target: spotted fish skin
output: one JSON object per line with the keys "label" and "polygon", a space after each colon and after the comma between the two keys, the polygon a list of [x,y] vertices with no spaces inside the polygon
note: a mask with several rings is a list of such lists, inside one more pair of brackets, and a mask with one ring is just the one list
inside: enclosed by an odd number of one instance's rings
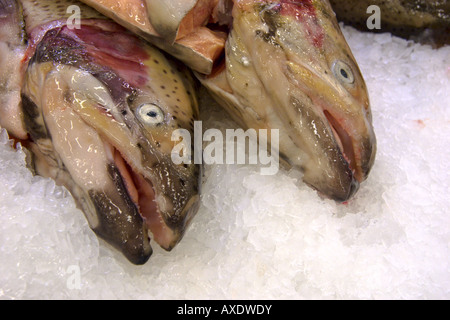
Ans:
{"label": "spotted fish skin", "polygon": [[367,26],[367,21],[373,12],[367,12],[369,7],[373,5],[380,7],[381,19],[381,29],[371,29],[370,31],[377,32],[389,32],[395,35],[427,44],[438,46],[446,45],[450,44],[450,2],[446,0],[394,0],[390,1],[378,0],[330,0],[338,19],[363,31],[369,31]]}
{"label": "spotted fish skin", "polygon": [[[29,138],[21,142],[30,151],[33,170],[37,174],[54,179],[58,184],[67,187],[84,213],[90,226],[97,235],[122,252],[125,257],[134,264],[144,264],[151,255],[150,237],[166,250],[171,250],[182,238],[199,205],[201,167],[196,165],[176,165],[170,156],[177,142],[172,140],[173,133],[181,128],[193,134],[194,121],[198,118],[198,108],[192,76],[184,66],[169,58],[147,43],[78,1],[21,0],[28,44],[23,57],[23,74],[20,93],[23,126]],[[69,25],[67,8],[73,5],[83,8],[80,26]]]}

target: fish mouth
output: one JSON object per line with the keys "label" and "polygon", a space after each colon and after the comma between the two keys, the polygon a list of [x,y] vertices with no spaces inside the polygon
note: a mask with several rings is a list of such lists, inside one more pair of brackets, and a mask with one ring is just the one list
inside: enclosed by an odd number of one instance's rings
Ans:
{"label": "fish mouth", "polygon": [[[113,156],[115,166],[118,170],[122,179],[127,195],[134,204],[143,221],[148,232],[153,236],[153,240],[165,250],[170,251],[175,247],[182,237],[182,231],[189,222],[192,217],[190,214],[186,219],[186,223],[181,226],[169,226],[169,223],[160,210],[157,200],[157,192],[152,181],[132,168],[132,165],[130,165],[116,148],[110,146],[110,151]],[[192,201],[186,204],[183,212],[190,212]]]}
{"label": "fish mouth", "polygon": [[324,114],[330,125],[331,130],[338,145],[340,149],[342,155],[347,162],[349,167],[352,172],[353,176],[359,181],[357,182],[362,182],[361,172],[357,170],[356,164],[355,149],[353,145],[353,141],[351,137],[345,129],[341,125],[338,121],[328,110],[324,110]]}
{"label": "fish mouth", "polygon": [[[321,193],[337,201],[347,201],[358,191],[360,184],[366,180],[374,163],[376,150],[376,140],[371,118],[368,98],[363,90],[351,88],[358,93],[354,96],[347,94],[332,82],[327,81],[314,71],[305,66],[295,63],[289,63],[289,76],[292,81],[308,98],[303,98],[304,104],[299,93],[299,99],[291,99],[296,107],[310,111],[302,112],[303,122],[316,124],[308,127],[309,133],[303,133],[313,136],[312,140],[306,142],[311,156],[319,160],[305,166],[306,173],[304,181],[311,185]],[[322,164],[328,162],[328,167]],[[320,130],[321,134],[317,135]]]}
{"label": "fish mouth", "polygon": [[362,139],[356,139],[348,132],[337,118],[328,110],[324,110],[324,114],[329,124],[334,137],[342,155],[348,164],[354,178],[359,183],[365,182],[373,166],[375,155],[375,135],[368,126],[368,135],[362,135]]}

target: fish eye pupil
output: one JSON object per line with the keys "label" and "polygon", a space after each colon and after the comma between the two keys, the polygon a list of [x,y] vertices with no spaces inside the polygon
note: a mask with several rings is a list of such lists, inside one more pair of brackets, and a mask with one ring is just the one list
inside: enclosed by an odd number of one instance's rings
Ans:
{"label": "fish eye pupil", "polygon": [[355,82],[355,76],[351,67],[346,63],[342,61],[338,60],[333,65],[332,69],[335,76],[338,80],[347,85],[353,85]]}
{"label": "fish eye pupil", "polygon": [[159,125],[164,122],[165,116],[163,110],[158,106],[154,104],[150,103],[145,103],[147,104],[142,104],[137,110],[137,114],[141,121],[146,124],[149,125]]}

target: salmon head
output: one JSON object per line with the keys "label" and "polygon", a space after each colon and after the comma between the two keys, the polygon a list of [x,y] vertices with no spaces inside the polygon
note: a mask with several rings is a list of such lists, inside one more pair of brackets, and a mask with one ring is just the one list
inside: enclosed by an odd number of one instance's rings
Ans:
{"label": "salmon head", "polygon": [[[102,238],[123,252],[132,263],[139,264],[145,263],[152,253],[148,234],[164,249],[170,250],[180,241],[188,224],[198,209],[201,168],[195,165],[175,165],[170,156],[176,143],[172,138],[174,131],[180,129],[191,131],[198,116],[198,108],[191,76],[183,68],[152,47],[113,22],[99,19],[83,19],[79,28],[73,28],[61,21],[53,21],[49,24],[34,23],[35,27],[29,31],[31,47],[22,91],[23,119],[31,140],[24,144],[31,150],[34,168],[38,174],[52,178],[69,189],[86,216],[92,229]],[[24,6],[25,14],[36,7],[55,12],[58,5],[51,1],[30,2]],[[36,14],[27,20],[36,22]]]}
{"label": "salmon head", "polygon": [[376,145],[368,94],[364,80],[328,1],[304,0],[300,1],[284,0],[235,0],[233,11],[233,24],[227,42],[224,64],[220,66],[209,76],[199,76],[200,80],[239,123],[248,128],[261,129],[279,129],[280,137],[279,157],[286,166],[298,168],[304,172],[304,181],[328,197],[341,201],[347,200],[358,190],[359,184],[366,179],[374,162]]}

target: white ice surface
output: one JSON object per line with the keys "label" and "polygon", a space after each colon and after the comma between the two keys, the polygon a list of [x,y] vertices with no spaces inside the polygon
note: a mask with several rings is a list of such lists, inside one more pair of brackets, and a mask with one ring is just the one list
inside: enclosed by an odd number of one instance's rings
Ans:
{"label": "white ice surface", "polygon": [[[11,150],[4,134],[0,139],[0,299],[314,299],[450,299],[450,100],[450,46],[435,51],[429,47],[411,43],[388,35],[364,34],[345,27],[345,32],[369,87],[379,150],[376,163],[370,177],[353,200],[343,206],[321,198],[298,180],[297,174],[282,171],[275,176],[260,176],[258,166],[216,166],[207,168],[201,209],[181,244],[170,254],[153,245],[155,253],[145,266],[133,266],[91,232],[81,211],[77,210],[70,195],[47,180],[33,176],[25,167],[23,153]],[[212,108],[205,117],[208,127],[234,127],[217,109]],[[76,284],[76,267],[80,272],[80,288]]]}

